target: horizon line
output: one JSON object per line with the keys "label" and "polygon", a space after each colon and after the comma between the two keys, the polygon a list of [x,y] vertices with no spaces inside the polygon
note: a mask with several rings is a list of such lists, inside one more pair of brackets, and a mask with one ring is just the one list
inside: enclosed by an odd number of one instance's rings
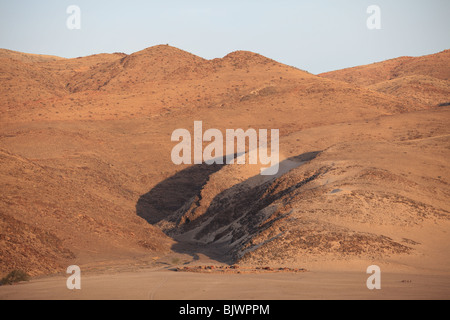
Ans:
{"label": "horizon line", "polygon": [[254,54],[274,61],[278,63],[304,71],[314,75],[319,75],[328,73],[336,71],[345,70],[380,63],[393,60],[405,58],[418,58],[443,53],[450,50],[450,48],[440,51],[428,54],[422,55],[406,55],[394,57],[388,59],[377,61],[372,62],[367,64],[358,65],[347,67],[340,69],[336,69],[323,72],[319,73],[312,73],[306,70],[296,66],[292,66],[261,54],[253,51],[240,49],[232,51],[222,57],[217,57],[209,59],[188,51],[172,45],[165,43],[167,44],[159,44],[143,48],[143,49],[131,53],[121,52],[103,52],[90,54],[83,56],[71,57],[67,57],[56,55],[40,53],[33,53],[25,52],[7,48],[0,48],[0,50],[8,51],[21,54],[55,58],[65,60],[71,60],[96,56],[101,55],[117,55],[117,54],[129,56],[150,49],[158,47],[162,47],[166,46],[172,48],[182,51],[208,61],[212,61],[216,59],[222,59],[234,53],[241,52],[245,52]]}

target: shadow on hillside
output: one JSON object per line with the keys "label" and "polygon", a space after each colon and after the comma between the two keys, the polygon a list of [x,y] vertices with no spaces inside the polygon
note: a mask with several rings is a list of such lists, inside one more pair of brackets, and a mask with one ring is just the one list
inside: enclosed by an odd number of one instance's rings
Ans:
{"label": "shadow on hillside", "polygon": [[[209,165],[205,164],[195,165],[179,172],[155,186],[150,192],[141,196],[136,205],[137,215],[153,225],[166,221],[178,223],[178,218],[174,214],[190,200],[199,195],[202,189],[213,174],[221,170],[226,165]],[[280,169],[277,176],[265,178],[259,175],[251,178],[231,188],[237,190],[242,190],[237,196],[239,205],[246,207],[251,206],[262,209],[266,201],[274,201],[282,194],[276,195],[270,199],[257,198],[265,191],[265,183],[277,178],[302,165],[315,159],[321,152],[306,153],[280,162]],[[231,264],[233,260],[226,243],[206,245],[199,245],[195,243],[179,240],[183,237],[176,237],[177,243],[171,248],[174,252],[191,255],[194,261],[199,260],[199,253],[221,263]],[[225,205],[226,210],[222,211],[226,217],[219,217],[215,223],[228,223],[233,219],[235,214],[240,212],[242,208]],[[191,228],[199,226],[207,219],[208,213],[214,209],[215,205],[219,204],[223,205],[222,193],[214,198],[205,216],[192,223],[187,222]],[[252,186],[256,180],[262,185],[257,188],[248,188],[249,182]],[[246,202],[245,197],[252,198],[252,201]],[[181,226],[180,231],[190,231],[185,229]]]}
{"label": "shadow on hillside", "polygon": [[203,164],[201,165],[195,165],[179,172],[173,176],[156,185],[150,192],[140,197],[136,207],[137,215],[153,225],[167,218],[179,209],[189,200],[198,194],[209,179],[210,176],[222,169],[225,165],[211,165]]}

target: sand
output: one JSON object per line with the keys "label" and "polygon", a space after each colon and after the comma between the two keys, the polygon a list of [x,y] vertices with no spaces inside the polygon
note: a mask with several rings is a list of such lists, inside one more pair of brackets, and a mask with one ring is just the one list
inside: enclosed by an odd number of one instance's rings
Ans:
{"label": "sand", "polygon": [[308,300],[414,300],[421,299],[430,300],[450,298],[450,276],[386,273],[382,273],[382,289],[372,291],[367,288],[366,283],[368,276],[363,272],[311,272],[299,274],[243,275],[220,275],[184,274],[168,271],[141,271],[116,274],[90,275],[82,277],[82,290],[71,291],[66,288],[66,277],[54,277],[35,280],[30,283],[4,287],[0,287],[0,300],[29,300],[149,300]]}

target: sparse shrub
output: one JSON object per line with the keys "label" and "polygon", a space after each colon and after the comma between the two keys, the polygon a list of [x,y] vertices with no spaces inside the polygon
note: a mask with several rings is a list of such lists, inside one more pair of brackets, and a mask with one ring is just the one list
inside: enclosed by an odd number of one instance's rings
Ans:
{"label": "sparse shrub", "polygon": [[26,273],[20,270],[15,270],[10,273],[4,278],[0,280],[0,285],[13,285],[13,284],[30,280],[30,276]]}

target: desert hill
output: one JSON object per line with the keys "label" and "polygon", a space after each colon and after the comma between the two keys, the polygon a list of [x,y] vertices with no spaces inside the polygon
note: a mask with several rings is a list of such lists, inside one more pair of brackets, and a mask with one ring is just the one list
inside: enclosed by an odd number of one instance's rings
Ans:
{"label": "desert hill", "polygon": [[[74,59],[27,59],[28,55],[6,51],[0,61],[2,96],[0,103],[0,184],[3,191],[0,195],[0,275],[20,268],[34,275],[63,271],[69,264],[98,265],[126,260],[136,264],[173,265],[172,256],[194,263],[198,252],[219,263],[333,268],[376,261],[398,268],[447,271],[448,216],[449,174],[448,153],[450,108],[434,108],[437,91],[441,102],[445,97],[448,79],[442,79],[447,53],[435,59],[423,58],[423,76],[408,74],[409,84],[417,90],[415,95],[390,87],[385,78],[375,82],[361,70],[360,83],[350,83],[311,74],[251,52],[239,51],[217,59],[207,60],[170,46],[155,46],[133,54],[104,54]],[[282,169],[277,177],[262,179],[255,166],[175,166],[171,161],[171,132],[182,127],[192,131],[194,121],[203,121],[205,129],[280,129]]]}
{"label": "desert hill", "polygon": [[403,57],[369,65],[335,71],[322,74],[320,76],[330,79],[342,81],[362,87],[369,88],[381,92],[404,98],[410,96],[417,102],[432,106],[436,106],[448,102],[450,94],[449,84],[450,78],[450,50],[446,50],[440,53],[419,57]]}
{"label": "desert hill", "polygon": [[[280,267],[306,265],[318,268],[324,263],[329,267],[331,261],[359,259],[361,265],[376,261],[399,261],[428,256],[427,250],[435,245],[447,245],[435,243],[429,238],[431,233],[442,234],[448,228],[449,210],[447,200],[450,190],[441,170],[445,170],[447,152],[441,148],[448,145],[449,134],[444,124],[450,119],[447,111],[441,111],[412,113],[384,118],[373,122],[358,122],[351,125],[335,125],[303,130],[285,140],[284,150],[292,150],[281,163],[281,174],[273,179],[265,180],[258,176],[258,168],[225,166],[190,168],[164,181],[139,200],[137,207],[138,213],[182,243],[201,243],[206,253],[219,249],[228,254],[220,257],[228,263],[237,261],[241,264]],[[437,254],[433,259],[436,268],[445,268],[449,256]],[[188,184],[187,189],[197,191],[185,196],[185,184],[191,176],[203,177],[203,181]],[[300,150],[315,150],[301,144],[317,147],[320,151],[297,154]],[[406,128],[424,128],[413,132]],[[429,122],[434,123],[431,136]],[[328,132],[333,132],[333,137],[328,137]],[[164,198],[175,201],[164,202]],[[165,214],[157,215],[155,210]]]}
{"label": "desert hill", "polygon": [[437,106],[449,103],[450,91],[450,81],[438,79],[433,77],[416,75],[412,75],[377,83],[368,87],[370,89],[387,94],[411,100],[417,103],[421,103],[430,106]]}
{"label": "desert hill", "polygon": [[12,50],[0,49],[0,58],[6,58],[24,62],[33,63],[45,62],[56,61],[64,60],[64,58],[62,58],[54,56],[43,55],[33,54],[29,54],[13,51]]}
{"label": "desert hill", "polygon": [[[329,108],[334,108],[337,102],[343,110],[336,115],[346,119],[350,111],[356,117],[388,114],[422,109],[422,104],[342,83],[324,79],[249,52],[235,52],[223,58],[208,61],[181,50],[167,46],[156,46],[128,56],[121,54],[103,55],[52,62],[30,66],[17,63],[22,73],[20,85],[16,84],[17,68],[4,67],[4,91],[1,110],[3,119],[17,121],[24,117],[36,120],[71,120],[73,113],[77,113],[77,120],[103,119],[107,120],[156,117],[168,113],[196,109],[220,109],[232,113],[244,110],[264,114],[270,113],[276,108],[290,113],[288,119],[282,121],[308,117],[326,118]],[[10,89],[15,87],[26,94],[12,94]],[[318,111],[315,106],[319,101],[321,106]],[[46,92],[54,92],[53,97]]]}

